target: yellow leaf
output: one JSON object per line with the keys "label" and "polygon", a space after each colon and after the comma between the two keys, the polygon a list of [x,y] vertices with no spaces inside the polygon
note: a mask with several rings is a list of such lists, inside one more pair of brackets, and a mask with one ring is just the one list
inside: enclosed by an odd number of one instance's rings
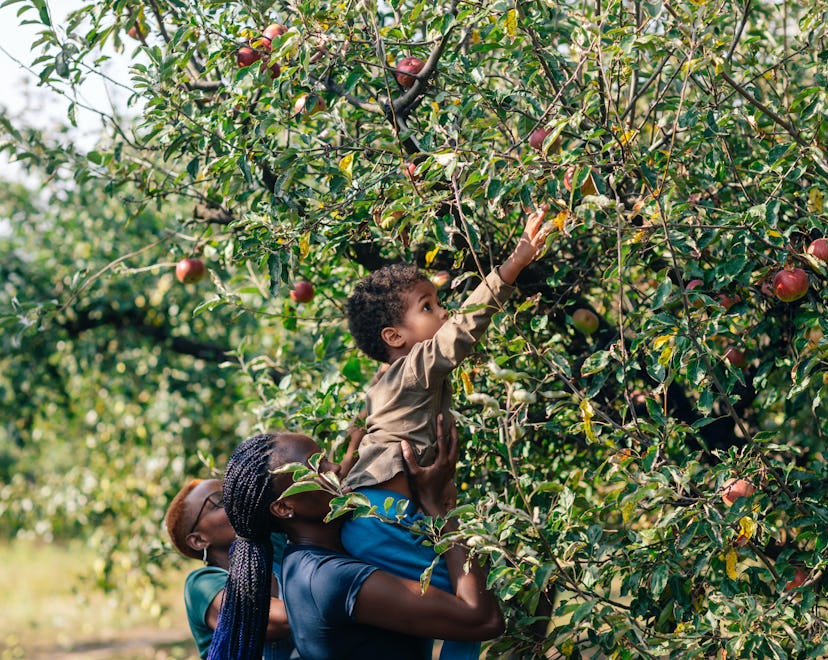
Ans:
{"label": "yellow leaf", "polygon": [[619,141],[622,146],[627,145],[632,139],[636,135],[637,131],[632,129],[626,131],[619,137]]}
{"label": "yellow leaf", "polygon": [[474,391],[473,385],[468,375],[465,371],[461,371],[460,375],[464,391],[466,395],[471,395]]}
{"label": "yellow leaf", "polygon": [[738,560],[738,556],[735,550],[730,549],[725,556],[725,563],[726,573],[728,577],[735,580],[738,579],[738,574],[736,567]]}
{"label": "yellow leaf", "polygon": [[656,338],[653,343],[653,349],[658,350],[667,343],[672,340],[674,335],[669,334],[667,335],[663,335]]}
{"label": "yellow leaf", "polygon": [[817,187],[812,187],[809,191],[808,205],[809,211],[816,213],[821,213],[823,210],[824,193]]}
{"label": "yellow leaf", "polygon": [[435,248],[427,252],[425,256],[425,266],[428,267],[430,266],[439,252],[439,247],[435,247]]}
{"label": "yellow leaf", "polygon": [[739,520],[740,536],[748,540],[752,538],[756,532],[757,526],[756,522],[750,516],[744,516]]}
{"label": "yellow leaf", "polygon": [[310,244],[310,234],[311,233],[307,232],[300,237],[299,242],[300,258],[304,259],[309,254]]}
{"label": "yellow leaf", "polygon": [[555,216],[552,221],[554,225],[559,231],[563,231],[567,220],[569,216],[568,210],[564,209]]}
{"label": "yellow leaf", "polygon": [[780,238],[782,235],[779,231],[775,230],[767,230],[765,235],[776,238]]}
{"label": "yellow leaf", "polygon": [[594,416],[594,410],[588,399],[582,399],[580,403],[580,409],[584,424],[584,431],[588,441],[595,442],[596,438],[591,421]]}
{"label": "yellow leaf", "polygon": [[513,38],[517,35],[517,11],[513,8],[508,11],[506,15],[506,27],[508,35]]}
{"label": "yellow leaf", "polygon": [[352,178],[352,171],[354,155],[354,152],[350,152],[340,159],[339,168],[348,178]]}
{"label": "yellow leaf", "polygon": [[478,44],[481,42],[481,38],[480,31],[477,29],[473,29],[471,33],[471,43],[474,44]]}
{"label": "yellow leaf", "polygon": [[673,353],[673,349],[672,345],[667,345],[664,349],[660,355],[658,359],[658,364],[665,367],[669,364]]}
{"label": "yellow leaf", "polygon": [[561,653],[565,656],[568,656],[572,654],[574,650],[574,643],[572,639],[567,639],[561,644],[560,649]]}

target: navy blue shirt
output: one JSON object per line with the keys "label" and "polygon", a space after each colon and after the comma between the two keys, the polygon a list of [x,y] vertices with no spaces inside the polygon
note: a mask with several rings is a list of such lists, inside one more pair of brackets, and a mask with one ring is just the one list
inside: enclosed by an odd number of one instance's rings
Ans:
{"label": "navy blue shirt", "polygon": [[283,598],[294,643],[303,660],[364,660],[370,658],[393,658],[397,660],[419,660],[430,657],[430,640],[356,623],[353,617],[357,596],[364,582],[377,568],[347,555],[312,546],[300,545],[288,545],[285,551],[282,567]]}

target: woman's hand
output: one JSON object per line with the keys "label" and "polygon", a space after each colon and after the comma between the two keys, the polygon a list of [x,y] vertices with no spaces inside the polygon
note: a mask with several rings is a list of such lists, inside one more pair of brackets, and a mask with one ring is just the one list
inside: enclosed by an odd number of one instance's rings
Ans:
{"label": "woman's hand", "polygon": [[420,467],[409,443],[405,440],[401,444],[402,453],[407,466],[410,486],[417,499],[420,506],[425,513],[432,516],[443,516],[456,505],[456,489],[453,481],[455,475],[458,452],[458,436],[456,425],[452,420],[447,435],[442,414],[437,419],[437,452],[433,465],[426,467]]}

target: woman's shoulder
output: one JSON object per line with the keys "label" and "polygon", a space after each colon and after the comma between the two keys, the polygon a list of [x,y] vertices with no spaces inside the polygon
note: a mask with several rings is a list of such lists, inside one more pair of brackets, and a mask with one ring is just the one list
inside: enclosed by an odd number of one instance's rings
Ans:
{"label": "woman's shoulder", "polygon": [[204,566],[190,572],[185,579],[185,588],[189,588],[200,582],[218,580],[226,581],[228,573],[225,569],[215,566]]}

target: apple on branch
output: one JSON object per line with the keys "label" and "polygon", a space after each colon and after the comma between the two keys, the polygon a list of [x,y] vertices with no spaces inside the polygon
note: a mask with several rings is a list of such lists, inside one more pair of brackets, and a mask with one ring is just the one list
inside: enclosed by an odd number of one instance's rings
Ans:
{"label": "apple on branch", "polygon": [[828,241],[824,238],[818,238],[811,242],[807,249],[807,253],[824,262],[828,262]]}
{"label": "apple on branch", "polygon": [[808,290],[809,283],[807,274],[801,268],[794,268],[790,269],[786,268],[776,273],[773,279],[772,285],[774,292],[779,299],[784,302],[793,302],[805,296]]}
{"label": "apple on branch", "polygon": [[297,303],[306,303],[311,301],[314,296],[314,286],[308,281],[301,280],[294,283],[290,293],[290,298]]}
{"label": "apple on branch", "polygon": [[[537,151],[542,151],[546,138],[553,132],[545,128],[539,127],[530,134],[528,139],[528,143],[531,148]],[[556,138],[550,146],[550,150],[559,152],[561,144],[560,138]]]}
{"label": "apple on branch", "polygon": [[744,479],[738,478],[730,478],[723,485],[721,491],[722,500],[729,506],[733,505],[739,497],[749,497],[754,494],[756,490],[752,483]]}
{"label": "apple on branch", "polygon": [[188,284],[197,282],[203,278],[206,272],[205,266],[201,259],[195,258],[186,258],[179,261],[176,266],[176,277],[181,283]]}
{"label": "apple on branch", "polygon": [[572,314],[572,318],[573,326],[582,333],[587,336],[591,335],[599,328],[599,319],[597,315],[589,309],[583,308],[577,308]]}
{"label": "apple on branch", "polygon": [[296,100],[293,107],[294,115],[301,115],[310,116],[323,111],[327,108],[324,98],[316,94],[302,93]]}
{"label": "apple on branch", "polygon": [[237,52],[237,64],[242,68],[250,66],[261,59],[261,53],[250,46],[241,46]]}
{"label": "apple on branch", "polygon": [[411,56],[398,61],[395,67],[396,69],[395,77],[397,81],[403,89],[408,89],[413,86],[416,81],[415,77],[422,69],[425,63],[419,58]]}

